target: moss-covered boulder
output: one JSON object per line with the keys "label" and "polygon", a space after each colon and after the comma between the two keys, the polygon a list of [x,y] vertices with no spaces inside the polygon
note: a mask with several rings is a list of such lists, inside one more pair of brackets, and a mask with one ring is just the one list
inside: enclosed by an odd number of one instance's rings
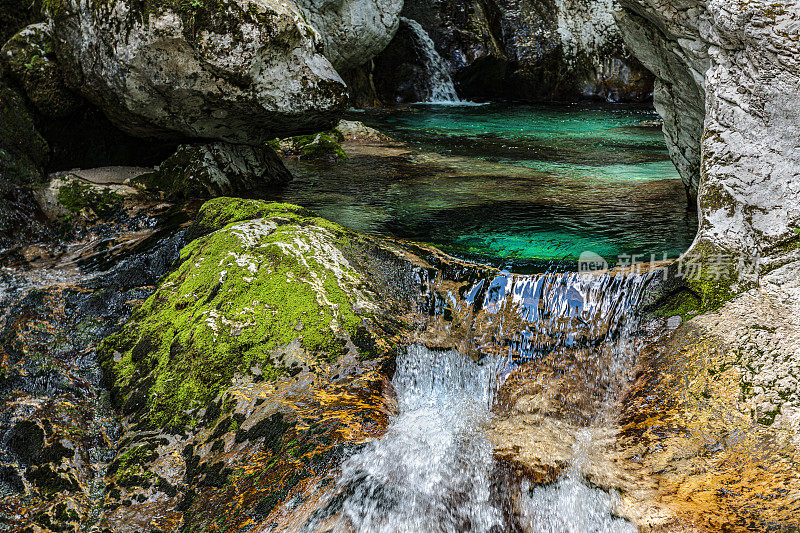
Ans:
{"label": "moss-covered boulder", "polygon": [[[310,215],[296,206],[220,198],[204,205],[199,218],[202,225],[212,217],[221,228],[192,242],[181,251],[179,267],[164,279],[158,290],[136,311],[131,321],[105,344],[103,364],[112,381],[115,398],[125,414],[134,414],[146,427],[178,429],[194,423],[192,414],[229,386],[236,375],[258,375],[267,380],[333,361],[351,349],[360,354],[356,342],[363,320],[376,310],[375,296],[363,287],[362,277],[350,264],[341,251],[351,237],[340,227]],[[261,218],[242,220],[257,215]]]}
{"label": "moss-covered boulder", "polygon": [[53,44],[49,31],[49,26],[45,23],[38,23],[26,27],[12,37],[0,50],[0,59],[4,64],[12,77],[24,90],[26,95],[38,112],[47,117],[65,117],[76,111],[81,106],[82,100],[66,87],[59,67],[55,60]]}
{"label": "moss-covered boulder", "polygon": [[338,160],[346,159],[347,155],[342,148],[341,144],[345,141],[344,135],[337,129],[334,129],[312,134],[292,137],[273,142],[272,145],[281,152],[284,156],[304,158]]}
{"label": "moss-covered boulder", "polygon": [[99,351],[102,365],[124,428],[116,459],[110,463],[101,526],[113,531],[218,529],[233,531],[264,521],[290,494],[311,490],[326,478],[329,483],[344,450],[383,433],[393,406],[387,374],[401,335],[408,331],[401,312],[393,311],[390,285],[379,273],[396,278],[401,258],[380,242],[353,233],[293,205],[234,198],[218,198],[205,203],[187,234],[188,240],[173,271],[162,279],[155,293],[139,307],[119,333],[107,339]]}
{"label": "moss-covered boulder", "polygon": [[292,176],[272,149],[265,145],[260,146],[236,145],[225,143],[211,143],[213,144],[181,145],[174,154],[165,160],[156,171],[137,178],[136,182],[148,189],[163,191],[167,198],[174,200],[189,198],[210,198],[228,195],[256,198],[264,195],[274,188],[291,180]]}
{"label": "moss-covered boulder", "polygon": [[49,150],[47,143],[37,131],[32,117],[25,104],[23,97],[16,91],[4,86],[0,83],[0,181],[18,185],[24,185],[34,183],[41,180],[48,160]]}

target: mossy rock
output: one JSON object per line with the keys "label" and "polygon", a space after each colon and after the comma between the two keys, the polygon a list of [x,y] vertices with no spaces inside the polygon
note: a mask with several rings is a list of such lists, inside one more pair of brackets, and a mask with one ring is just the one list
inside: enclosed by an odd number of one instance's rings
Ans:
{"label": "mossy rock", "polygon": [[341,145],[345,140],[344,135],[336,129],[326,131],[293,137],[276,142],[272,145],[280,150],[286,155],[304,158],[342,160],[348,158]]}
{"label": "mossy rock", "polygon": [[262,197],[273,189],[291,180],[292,176],[272,149],[267,145],[258,147],[225,143],[219,143],[179,146],[175,153],[162,163],[157,171],[142,176],[133,181],[147,189],[163,191],[168,199],[179,200],[190,198],[211,198],[228,195],[233,195],[253,198]]}
{"label": "mossy rock", "polygon": [[110,218],[121,210],[123,203],[123,197],[107,188],[102,189],[84,182],[76,178],[60,188],[57,197],[60,204],[69,211],[73,213],[78,213],[85,209],[89,209],[102,219]]}
{"label": "mossy rock", "polygon": [[32,117],[25,104],[23,97],[14,90],[3,86],[0,81],[0,177],[14,185],[28,185],[36,183],[42,180],[49,155],[49,147],[37,130]]}
{"label": "mossy rock", "polygon": [[315,217],[297,206],[221,198],[205,204],[198,217],[197,234],[207,233],[188,244],[180,253],[179,266],[163,280],[155,293],[139,308],[119,333],[106,340],[100,351],[103,367],[113,386],[114,399],[123,412],[146,426],[178,430],[194,423],[192,411],[205,406],[237,376],[254,372],[262,379],[272,380],[298,371],[297,360],[304,360],[308,366],[334,361],[347,351],[364,320],[377,308],[374,295],[364,287],[362,276],[352,267],[342,252],[353,235],[337,225]]}
{"label": "mossy rock", "polygon": [[36,110],[46,117],[53,118],[66,117],[78,110],[82,104],[82,99],[67,88],[55,57],[54,47],[47,23],[38,23],[26,27],[13,36],[0,50],[0,56],[11,76],[23,89]]}
{"label": "mossy rock", "polygon": [[[684,321],[704,313],[717,310],[738,295],[755,286],[755,278],[759,274],[758,265],[748,264],[747,260],[729,251],[722,250],[700,239],[679,261],[669,266],[666,272],[667,281],[659,286],[651,304],[646,305],[646,310],[654,315],[662,317],[680,316]],[[743,269],[756,269],[750,273]]]}

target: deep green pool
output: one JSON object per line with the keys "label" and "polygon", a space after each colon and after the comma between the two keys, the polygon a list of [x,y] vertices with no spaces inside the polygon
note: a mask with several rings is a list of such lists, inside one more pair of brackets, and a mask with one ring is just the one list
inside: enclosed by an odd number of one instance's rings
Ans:
{"label": "deep green pool", "polygon": [[594,251],[613,263],[621,253],[676,257],[689,246],[697,228],[696,215],[687,210],[685,189],[669,158],[660,128],[647,123],[659,118],[650,108],[615,105],[571,106],[532,106],[491,104],[484,106],[415,106],[383,112],[352,113],[351,119],[360,120],[408,144],[411,149],[360,149],[344,163],[289,162],[296,179],[279,195],[279,199],[309,207],[325,217],[357,230],[391,235],[431,243],[451,253],[519,271],[574,268],[582,251]]}

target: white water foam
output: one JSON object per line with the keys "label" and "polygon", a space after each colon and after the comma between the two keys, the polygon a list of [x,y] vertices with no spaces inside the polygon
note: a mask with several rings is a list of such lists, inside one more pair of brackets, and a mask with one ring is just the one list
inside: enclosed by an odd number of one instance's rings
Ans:
{"label": "white water foam", "polygon": [[[344,462],[335,493],[307,525],[306,531],[316,531],[324,521],[335,516],[334,532],[355,531],[361,533],[473,532],[526,531],[548,533],[629,533],[636,528],[612,513],[618,496],[590,486],[581,476],[591,431],[576,436],[575,464],[554,484],[532,488],[527,481],[506,486],[507,494],[499,494],[493,479],[497,466],[485,429],[491,422],[495,396],[508,370],[506,357],[487,357],[479,364],[455,351],[435,351],[419,345],[410,347],[397,358],[397,369],[392,382],[398,397],[398,413],[381,439],[372,442]],[[496,278],[482,300],[484,309],[498,311],[506,300],[537,330],[569,346],[573,341],[572,329],[592,328],[592,321],[606,322],[602,329],[616,331],[604,342],[622,349],[627,345],[629,313],[643,291],[644,279],[562,275]]]}
{"label": "white water foam", "polygon": [[339,511],[339,523],[334,530],[379,533],[457,532],[462,531],[487,532],[503,527],[503,515],[490,501],[490,475],[494,466],[492,447],[484,435],[484,427],[489,421],[499,370],[497,360],[487,360],[480,365],[454,351],[434,351],[422,346],[412,346],[398,358],[393,384],[398,394],[399,412],[384,436],[343,463],[338,490],[347,495]]}

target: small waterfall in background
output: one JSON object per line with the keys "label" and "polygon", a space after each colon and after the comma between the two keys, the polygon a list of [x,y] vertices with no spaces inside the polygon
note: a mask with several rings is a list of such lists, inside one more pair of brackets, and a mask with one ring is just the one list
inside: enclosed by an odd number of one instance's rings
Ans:
{"label": "small waterfall in background", "polygon": [[418,22],[412,19],[401,17],[401,22],[406,24],[415,35],[419,51],[423,55],[428,73],[428,95],[425,101],[429,103],[445,103],[460,102],[446,62],[438,53],[430,36]]}
{"label": "small waterfall in background", "polygon": [[[600,361],[605,368],[594,367],[585,386],[606,390],[608,381],[622,382],[632,363],[632,336],[637,324],[634,311],[649,280],[644,276],[599,276],[569,273],[526,276],[498,275],[484,288],[479,281],[465,298],[497,320],[501,329],[513,323],[519,342],[504,354],[487,355],[478,363],[456,351],[432,350],[416,344],[399,355],[392,382],[398,397],[398,413],[381,439],[371,442],[344,462],[338,483],[328,502],[312,516],[305,531],[330,530],[330,518],[336,516],[332,531],[373,533],[438,531],[445,532],[477,532],[521,531],[563,533],[630,533],[637,529],[612,513],[618,496],[588,485],[581,473],[591,438],[588,428],[576,428],[574,462],[554,484],[536,487],[524,480],[509,487],[497,483],[497,465],[486,431],[492,422],[497,393],[508,375],[521,363],[543,355]],[[614,398],[605,398],[603,402],[610,405]]]}

